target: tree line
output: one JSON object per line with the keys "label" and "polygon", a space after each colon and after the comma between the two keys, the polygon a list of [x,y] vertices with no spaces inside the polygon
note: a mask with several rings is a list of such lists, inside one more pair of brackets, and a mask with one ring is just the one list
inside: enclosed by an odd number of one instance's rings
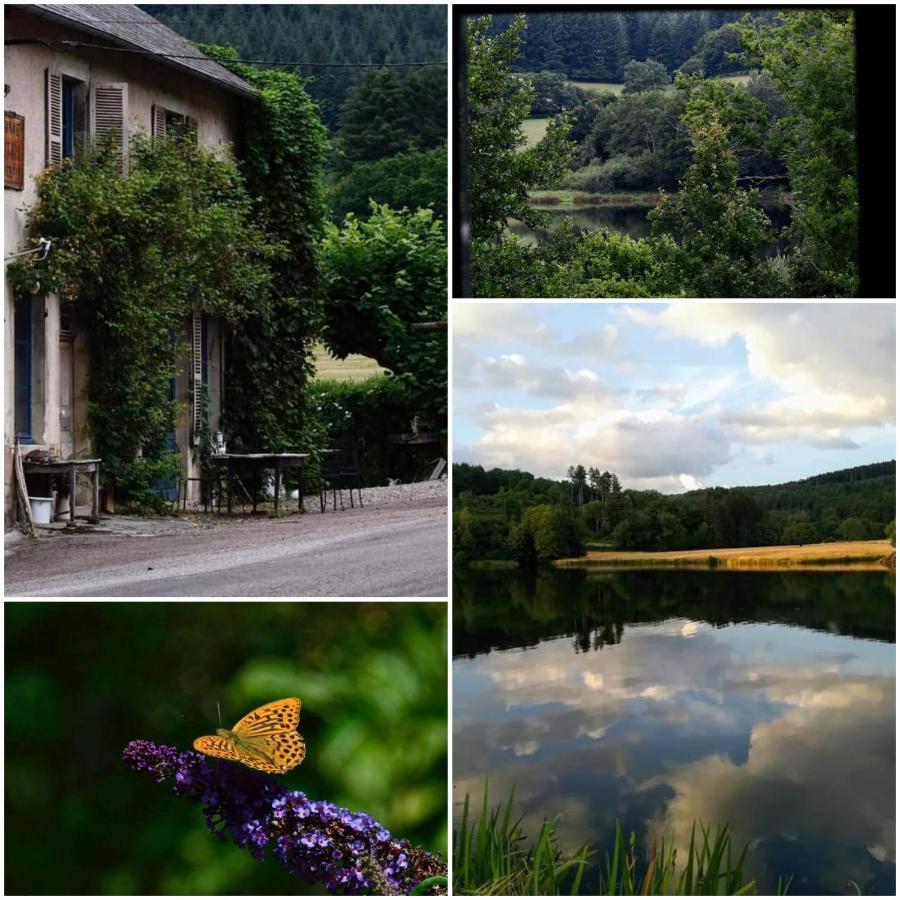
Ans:
{"label": "tree line", "polygon": [[[147,5],[142,8],[181,35],[195,42],[235,47],[244,59],[320,63],[401,63],[447,60],[447,22],[445,8],[435,5],[414,6],[298,4],[214,5],[192,4],[188,5]],[[368,70],[363,68],[299,68],[307,91],[320,108],[323,120],[333,130],[347,95]]]}
{"label": "tree line", "polygon": [[841,470],[779,485],[728,488],[714,487],[669,496],[656,491],[623,488],[615,473],[581,465],[570,466],[566,480],[542,479],[524,471],[492,469],[462,463],[453,465],[454,520],[454,556],[459,560],[502,558],[532,561],[582,555],[588,545],[624,550],[656,551],[800,544],[842,540],[863,540],[893,537],[896,467],[893,461]]}
{"label": "tree line", "polygon": [[[566,72],[570,79],[619,82],[623,80],[625,66],[631,60],[653,59],[662,64],[670,74],[681,66],[702,67],[709,75],[740,71],[741,63],[728,57],[726,53],[738,50],[737,39],[727,25],[741,18],[742,12],[734,9],[708,9],[668,12],[650,12],[537,13],[528,15],[529,27],[516,68],[525,71],[549,70]],[[495,16],[492,33],[496,34],[507,29],[514,21],[514,15]],[[773,11],[758,10],[756,16],[771,17]]]}

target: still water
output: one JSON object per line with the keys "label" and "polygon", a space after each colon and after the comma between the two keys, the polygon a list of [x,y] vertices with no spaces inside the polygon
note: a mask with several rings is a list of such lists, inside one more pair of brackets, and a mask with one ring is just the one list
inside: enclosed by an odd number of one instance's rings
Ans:
{"label": "still water", "polygon": [[[540,205],[537,209],[550,215],[550,227],[533,229],[518,220],[509,221],[508,228],[510,232],[528,243],[535,244],[549,236],[553,230],[561,224],[566,217],[570,217],[581,230],[597,230],[603,227],[626,234],[633,239],[648,237],[650,233],[650,225],[646,214],[653,208],[645,205],[625,206],[579,205],[562,209]],[[790,223],[790,206],[783,204],[772,204],[764,207],[774,229],[778,231]],[[785,241],[776,241],[765,250],[764,256],[771,256],[778,250],[783,250],[786,245]]]}
{"label": "still water", "polygon": [[[631,571],[598,574],[549,570],[536,573],[456,573],[454,589],[454,786],[456,815],[466,792],[480,798],[486,777],[494,800],[504,799],[515,784],[518,807],[531,834],[544,815],[561,815],[560,838],[569,849],[586,842],[602,853],[609,846],[616,818],[646,849],[657,838],[675,837],[682,847],[693,821],[730,825],[738,846],[749,845],[745,877],[756,878],[761,894],[773,891],[779,875],[793,877],[792,895],[851,893],[851,880],[866,894],[895,894],[895,602],[893,576],[883,572],[769,573]],[[583,886],[586,893],[597,892],[596,870]]]}

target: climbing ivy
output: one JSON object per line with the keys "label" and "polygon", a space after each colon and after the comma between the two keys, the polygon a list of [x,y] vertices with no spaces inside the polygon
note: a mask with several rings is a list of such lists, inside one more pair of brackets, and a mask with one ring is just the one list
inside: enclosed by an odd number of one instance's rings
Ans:
{"label": "climbing ivy", "polygon": [[321,437],[306,398],[306,385],[312,374],[311,350],[321,325],[321,310],[317,292],[319,261],[318,256],[327,212],[322,172],[328,151],[327,135],[317,105],[311,100],[300,77],[290,72],[259,69],[236,61],[235,50],[200,44],[201,49],[250,83],[259,93],[259,100],[246,110],[244,142],[239,165],[261,226],[275,242],[287,243],[289,254],[272,262],[272,290],[266,302],[238,322],[229,337],[226,358],[227,401],[224,422],[230,450],[314,450]]}
{"label": "climbing ivy", "polygon": [[235,164],[188,141],[153,141],[139,134],[131,143],[127,176],[120,175],[110,146],[43,173],[37,180],[37,201],[28,211],[28,236],[50,238],[53,249],[44,261],[25,256],[8,268],[13,287],[19,294],[53,292],[72,304],[81,328],[86,332],[90,362],[88,409],[92,451],[103,459],[103,472],[115,485],[117,499],[140,510],[158,506],[152,483],[174,472],[175,459],[165,449],[166,434],[173,430],[177,409],[170,397],[170,380],[177,376],[178,336],[184,333],[186,318],[195,308],[220,317],[235,325],[265,313],[273,286],[271,267],[286,256],[287,245],[253,223],[253,205]]}

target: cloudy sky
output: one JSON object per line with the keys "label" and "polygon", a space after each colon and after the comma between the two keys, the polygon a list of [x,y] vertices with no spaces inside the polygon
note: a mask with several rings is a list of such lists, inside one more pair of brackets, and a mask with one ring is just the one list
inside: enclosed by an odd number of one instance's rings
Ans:
{"label": "cloudy sky", "polygon": [[526,470],[545,477],[563,478],[569,465],[580,463],[617,472],[624,486],[676,492],[701,486],[779,483],[845,467],[891,459],[895,456],[895,313],[893,304],[554,304],[456,303],[453,310],[453,436],[455,461]]}

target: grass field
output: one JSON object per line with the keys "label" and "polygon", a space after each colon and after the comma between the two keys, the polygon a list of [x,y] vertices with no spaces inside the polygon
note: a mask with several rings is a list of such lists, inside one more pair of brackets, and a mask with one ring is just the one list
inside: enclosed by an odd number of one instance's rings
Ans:
{"label": "grass field", "polygon": [[528,118],[524,120],[522,127],[527,139],[526,148],[536,145],[545,136],[550,118]]}
{"label": "grass field", "polygon": [[725,75],[715,76],[710,80],[720,80],[739,85],[745,85],[750,81],[751,75],[749,74],[740,74],[736,75]]}
{"label": "grass field", "polygon": [[[611,92],[615,94],[621,94],[625,85],[621,83],[595,82],[567,80],[565,84],[590,92],[598,93],[605,92]],[[745,84],[750,81],[750,74],[739,74],[737,75],[727,75],[713,76],[712,80],[718,80],[727,81],[734,84]]]}
{"label": "grass field", "polygon": [[599,194],[568,190],[547,190],[529,192],[529,202],[536,206],[549,209],[559,209],[572,208],[578,206],[643,206],[652,207],[656,205],[658,197],[655,193],[643,191],[631,192],[614,192]]}
{"label": "grass field", "polygon": [[566,80],[566,84],[590,92],[598,93],[605,92],[611,92],[615,94],[621,94],[625,84],[619,83],[595,82]]}
{"label": "grass field", "polygon": [[620,551],[588,551],[585,557],[558,560],[553,564],[559,567],[631,567],[751,569],[795,569],[799,568],[824,569],[870,569],[885,566],[885,560],[893,558],[894,548],[887,540],[758,547],[656,552]]}
{"label": "grass field", "polygon": [[322,344],[317,344],[313,350],[313,362],[315,370],[315,378],[339,381],[362,381],[384,371],[375,360],[359,355],[351,355],[342,361],[330,355]]}

